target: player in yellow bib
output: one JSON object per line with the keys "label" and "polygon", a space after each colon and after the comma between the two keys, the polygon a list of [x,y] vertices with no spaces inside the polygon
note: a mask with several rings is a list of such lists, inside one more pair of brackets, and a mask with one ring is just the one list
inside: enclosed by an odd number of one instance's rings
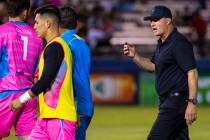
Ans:
{"label": "player in yellow bib", "polygon": [[39,64],[39,80],[32,88],[17,99],[12,102],[10,106],[12,110],[16,111],[19,108],[28,100],[37,95],[39,100],[39,111],[40,115],[38,121],[29,138],[31,140],[62,140],[75,140],[75,136],[76,122],[77,121],[73,90],[72,77],[72,57],[71,52],[68,46],[64,40],[59,36],[59,28],[60,14],[59,9],[55,6],[51,5],[47,5],[37,9],[34,14],[36,14],[34,27],[40,37],[46,40],[47,44],[41,56]]}

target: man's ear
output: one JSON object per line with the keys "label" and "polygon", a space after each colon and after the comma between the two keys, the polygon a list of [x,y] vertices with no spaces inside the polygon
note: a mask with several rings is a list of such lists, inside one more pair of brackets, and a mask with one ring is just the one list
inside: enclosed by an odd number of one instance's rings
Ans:
{"label": "man's ear", "polygon": [[26,19],[28,15],[28,10],[23,10],[22,15],[24,20],[26,20]]}
{"label": "man's ear", "polygon": [[51,21],[48,19],[46,19],[45,24],[45,28],[46,26],[48,30],[51,26]]}
{"label": "man's ear", "polygon": [[167,25],[168,25],[172,23],[172,19],[170,18],[166,18]]}

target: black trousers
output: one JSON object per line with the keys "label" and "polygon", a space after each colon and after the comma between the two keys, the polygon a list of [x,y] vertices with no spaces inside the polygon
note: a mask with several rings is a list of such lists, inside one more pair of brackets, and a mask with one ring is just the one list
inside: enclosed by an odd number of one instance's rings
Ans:
{"label": "black trousers", "polygon": [[188,96],[187,97],[187,93],[172,93],[174,94],[169,94],[165,97],[160,97],[160,101],[159,112],[155,122],[154,123],[152,128],[147,139],[148,140],[189,140],[189,138],[188,127],[184,118],[187,104],[186,100]]}

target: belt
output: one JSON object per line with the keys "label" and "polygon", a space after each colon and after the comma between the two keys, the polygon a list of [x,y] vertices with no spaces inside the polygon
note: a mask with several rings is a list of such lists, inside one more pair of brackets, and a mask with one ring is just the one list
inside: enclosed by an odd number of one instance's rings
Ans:
{"label": "belt", "polygon": [[163,96],[160,96],[160,99],[165,99],[169,97],[175,97],[182,96],[186,96],[187,98],[188,94],[185,94],[188,92],[171,92],[173,93],[169,93]]}
{"label": "belt", "polygon": [[178,92],[174,92],[176,93],[170,93],[167,95],[171,97],[176,96],[174,97],[179,96],[182,94]]}

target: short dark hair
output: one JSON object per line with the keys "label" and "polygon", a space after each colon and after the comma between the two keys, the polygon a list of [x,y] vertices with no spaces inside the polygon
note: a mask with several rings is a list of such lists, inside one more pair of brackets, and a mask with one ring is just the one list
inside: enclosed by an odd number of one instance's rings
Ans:
{"label": "short dark hair", "polygon": [[53,5],[44,5],[44,6],[37,8],[34,13],[36,16],[36,14],[45,15],[45,14],[54,18],[57,19],[58,24],[59,24],[61,19],[60,12],[59,8],[57,6]]}
{"label": "short dark hair", "polygon": [[0,0],[0,3],[6,3],[6,0]]}
{"label": "short dark hair", "polygon": [[20,15],[24,10],[29,10],[30,8],[30,0],[7,0],[6,2],[7,6],[8,14],[10,17],[16,17]]}
{"label": "short dark hair", "polygon": [[61,8],[60,7],[61,17],[60,27],[65,28],[71,29],[75,29],[77,26],[77,16],[76,12],[73,8],[69,7],[66,6],[65,8],[65,6]]}

